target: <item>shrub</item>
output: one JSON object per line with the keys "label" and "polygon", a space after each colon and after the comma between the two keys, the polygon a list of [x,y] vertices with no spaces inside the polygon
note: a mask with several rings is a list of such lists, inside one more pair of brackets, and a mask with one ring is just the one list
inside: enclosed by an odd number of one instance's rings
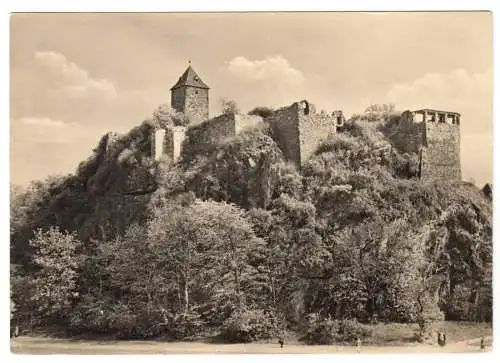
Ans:
{"label": "shrub", "polygon": [[306,344],[313,345],[328,345],[332,344],[338,340],[337,332],[338,330],[338,321],[332,320],[329,318],[316,320],[310,323],[306,335],[302,339]]}
{"label": "shrub", "polygon": [[276,334],[278,333],[278,323],[275,315],[260,309],[247,309],[245,310],[238,310],[232,313],[230,317],[224,323],[222,327],[221,337],[229,342],[238,343],[246,343],[259,340],[272,338]]}
{"label": "shrub", "polygon": [[329,318],[320,318],[318,319],[313,319],[309,324],[307,332],[302,340],[311,345],[329,345],[335,343],[357,340],[357,338],[365,338],[372,335],[372,329],[359,323],[356,319],[340,320],[333,320]]}
{"label": "shrub", "polygon": [[365,338],[371,336],[372,332],[371,328],[358,322],[356,319],[349,319],[347,320],[342,320],[339,324],[337,333],[339,338],[343,341],[350,341],[354,340],[358,338]]}

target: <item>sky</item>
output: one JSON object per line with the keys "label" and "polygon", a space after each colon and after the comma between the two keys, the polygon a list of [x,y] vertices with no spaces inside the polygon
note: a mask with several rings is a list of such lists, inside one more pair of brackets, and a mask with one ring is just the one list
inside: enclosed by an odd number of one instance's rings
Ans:
{"label": "sky", "polygon": [[360,112],[373,103],[394,103],[398,109],[433,108],[461,112],[461,153],[463,179],[475,181],[479,186],[492,181],[493,134],[492,130],[493,68],[492,17],[488,12],[378,13],[262,13],[146,14],[13,14],[10,19],[10,81],[11,183],[23,185],[50,175],[74,172],[79,162],[87,158],[103,134],[109,131],[126,132],[150,116],[158,105],[170,102],[170,88],[187,67],[189,59],[199,75],[210,87],[210,114],[215,117],[220,111],[220,99],[234,99],[244,113],[256,106],[280,107],[304,99],[327,111],[342,109],[347,116]]}

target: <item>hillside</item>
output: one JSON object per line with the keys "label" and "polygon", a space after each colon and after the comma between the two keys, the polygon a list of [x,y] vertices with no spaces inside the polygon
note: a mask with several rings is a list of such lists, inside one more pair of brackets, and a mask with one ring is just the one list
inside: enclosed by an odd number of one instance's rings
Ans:
{"label": "hillside", "polygon": [[419,322],[422,337],[443,319],[491,321],[492,202],[473,184],[457,181],[422,181],[418,179],[418,156],[411,153],[399,154],[387,136],[387,123],[399,115],[379,108],[347,120],[342,133],[330,136],[298,170],[287,162],[266,123],[222,141],[194,157],[189,142],[189,131],[179,162],[149,159],[148,134],[161,122],[177,123],[175,115],[145,122],[124,135],[105,134],[90,157],[72,175],[35,182],[25,192],[16,194],[11,207],[11,253],[15,323],[25,327],[57,325],[65,331],[110,334],[125,338],[164,336],[179,339],[216,330],[223,338],[244,341],[268,338],[289,329],[303,335],[306,342],[339,341],[369,331],[354,321]]}

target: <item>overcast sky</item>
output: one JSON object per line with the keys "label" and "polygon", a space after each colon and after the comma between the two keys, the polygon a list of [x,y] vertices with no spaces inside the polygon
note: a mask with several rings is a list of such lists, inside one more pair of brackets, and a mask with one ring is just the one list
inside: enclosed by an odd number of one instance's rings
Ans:
{"label": "overcast sky", "polygon": [[348,115],[362,111],[372,103],[393,103],[400,109],[435,108],[462,113],[461,136],[463,179],[474,179],[478,185],[492,180],[492,18],[490,13],[264,13],[241,14],[19,14],[11,16],[11,182],[21,184],[53,174],[73,172],[80,161],[88,157],[103,133],[110,131],[125,132],[143,122],[160,103],[170,103],[170,88],[186,68],[189,59],[204,82],[210,86],[211,116],[219,113],[219,100],[223,97],[234,99],[244,112],[256,106],[283,106],[305,98],[326,111],[341,109]]}

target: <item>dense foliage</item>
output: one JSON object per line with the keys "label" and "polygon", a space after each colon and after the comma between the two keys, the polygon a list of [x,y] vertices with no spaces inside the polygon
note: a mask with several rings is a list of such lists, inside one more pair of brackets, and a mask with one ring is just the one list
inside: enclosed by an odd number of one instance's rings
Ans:
{"label": "dense foliage", "polygon": [[180,339],[217,332],[226,340],[244,342],[281,336],[286,329],[301,333],[308,344],[329,344],[371,334],[363,324],[375,321],[419,323],[422,338],[443,319],[492,321],[492,204],[475,185],[458,181],[423,182],[417,179],[417,156],[394,151],[384,133],[386,123],[397,116],[392,106],[373,106],[345,123],[344,132],[328,138],[299,171],[288,163],[264,126],[249,130],[211,146],[200,155],[184,157],[176,164],[166,159],[153,162],[148,157],[147,134],[164,123],[174,125],[188,124],[181,116],[159,107],[153,118],[125,135],[117,137],[105,136],[90,158],[82,163],[75,174],[32,183],[26,190],[12,190],[11,219],[11,270],[12,322],[26,329],[52,325],[72,333],[98,333],[124,338],[145,338],[158,336]]}

